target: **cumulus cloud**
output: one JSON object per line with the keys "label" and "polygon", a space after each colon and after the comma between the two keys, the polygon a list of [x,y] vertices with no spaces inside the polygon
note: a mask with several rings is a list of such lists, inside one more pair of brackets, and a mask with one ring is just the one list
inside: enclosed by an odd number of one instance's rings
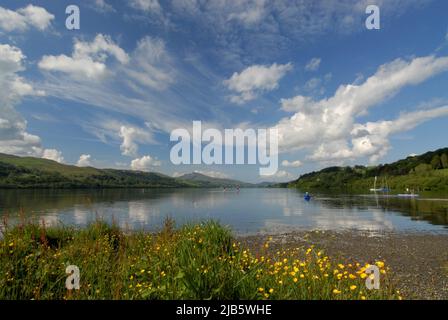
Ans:
{"label": "cumulus cloud", "polygon": [[314,58],[310,60],[305,67],[305,70],[308,71],[317,71],[319,68],[321,63],[321,59],[319,58]]}
{"label": "cumulus cloud", "polygon": [[38,65],[41,70],[64,73],[78,79],[89,79],[98,80],[104,78],[108,72],[106,64],[107,57],[113,56],[119,63],[124,64],[129,63],[129,57],[127,53],[115,43],[109,36],[98,34],[92,42],[84,42],[79,40],[75,40],[74,49],[72,56],[61,55],[57,56],[46,55],[41,60]]}
{"label": "cumulus cloud", "polygon": [[15,11],[7,9],[0,7],[0,29],[9,32],[14,31],[18,31],[22,32],[27,30],[31,27],[35,28],[41,31],[48,29],[51,25],[52,20],[54,20],[55,16],[42,7],[31,5],[26,6],[28,7],[21,8]]}
{"label": "cumulus cloud", "polygon": [[152,138],[150,133],[146,130],[137,127],[129,126],[121,126],[120,130],[119,135],[123,140],[123,141],[120,147],[123,155],[133,157],[137,156],[138,150],[138,143],[151,142]]}
{"label": "cumulus cloud", "polygon": [[[311,158],[316,160],[335,159],[354,159],[365,156],[369,156],[371,161],[375,161],[385,154],[389,148],[388,137],[397,131],[390,129],[386,130],[384,122],[361,124],[356,123],[357,118],[367,113],[370,108],[392,97],[405,86],[416,85],[440,73],[448,71],[448,57],[427,56],[415,58],[410,61],[399,59],[381,66],[374,75],[358,85],[343,85],[339,87],[333,97],[316,101],[310,98],[300,96],[295,98],[282,100],[282,106],[284,110],[297,112],[292,116],[282,120],[274,127],[279,130],[279,142],[281,150],[286,151],[307,148],[314,148]],[[443,108],[424,111],[424,113],[410,113],[402,116],[390,125],[398,128],[397,123],[402,123],[406,119],[406,126],[398,126],[403,130],[410,130],[417,125],[434,117],[446,115],[447,110]]]}
{"label": "cumulus cloud", "polygon": [[9,154],[33,156],[42,156],[44,151],[41,145],[41,139],[37,136],[27,132],[27,121],[16,111],[15,106],[20,103],[23,97],[28,96],[43,96],[45,93],[36,89],[18,74],[24,70],[23,63],[26,58],[19,48],[5,44],[0,44],[0,152]]}
{"label": "cumulus cloud", "polygon": [[149,171],[155,167],[157,167],[161,166],[161,162],[158,160],[148,155],[135,159],[131,162],[131,169],[137,171]]}
{"label": "cumulus cloud", "polygon": [[287,72],[291,71],[293,67],[291,63],[280,65],[275,63],[270,66],[262,65],[254,65],[247,68],[240,73],[235,72],[230,79],[223,81],[229,90],[239,93],[231,97],[231,101],[237,104],[243,104],[246,102],[256,99],[260,93],[277,89],[279,85],[279,81],[285,76]]}
{"label": "cumulus cloud", "polygon": [[303,164],[300,160],[292,161],[285,160],[283,161],[282,162],[282,166],[285,167],[297,168],[302,166]]}
{"label": "cumulus cloud", "polygon": [[42,158],[55,161],[59,163],[64,163],[64,158],[61,152],[55,149],[46,149],[43,151]]}
{"label": "cumulus cloud", "polygon": [[84,155],[81,155],[76,165],[79,167],[87,167],[91,166],[91,155],[86,154],[82,154]]}

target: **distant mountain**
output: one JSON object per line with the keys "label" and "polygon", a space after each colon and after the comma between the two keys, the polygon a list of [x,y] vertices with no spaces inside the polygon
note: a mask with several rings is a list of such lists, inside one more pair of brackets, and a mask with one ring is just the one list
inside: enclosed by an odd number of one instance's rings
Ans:
{"label": "distant mountain", "polygon": [[256,185],[236,180],[221,178],[211,177],[200,173],[194,172],[195,173],[186,174],[181,176],[176,179],[188,183],[201,187],[213,188],[216,187],[240,187],[244,188],[249,187],[253,187]]}
{"label": "distant mountain", "polygon": [[416,191],[448,191],[448,148],[445,148],[430,152],[421,155],[411,156],[393,163],[376,166],[367,167],[363,166],[345,167],[330,167],[317,172],[308,173],[299,177],[299,179],[283,185],[284,186],[299,188],[304,191],[319,190],[326,190],[342,192],[368,192],[372,188],[376,176],[378,179],[377,188],[388,186],[394,192],[402,192],[409,188]]}

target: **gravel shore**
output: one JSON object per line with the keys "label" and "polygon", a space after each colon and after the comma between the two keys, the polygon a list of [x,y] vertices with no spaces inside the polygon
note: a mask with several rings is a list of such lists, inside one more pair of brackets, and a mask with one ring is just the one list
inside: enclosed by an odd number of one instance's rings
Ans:
{"label": "gravel shore", "polygon": [[[342,258],[349,261],[357,261],[361,263],[370,263],[376,260],[384,261],[391,268],[394,283],[405,299],[441,299],[448,300],[448,234],[395,233],[391,232],[373,234],[360,231],[347,231],[343,232],[327,231],[296,231],[288,233],[273,235],[269,250],[273,252],[286,248],[314,245],[323,250],[332,258]],[[269,235],[264,234],[240,237],[240,241],[246,244],[255,252],[261,248]]]}

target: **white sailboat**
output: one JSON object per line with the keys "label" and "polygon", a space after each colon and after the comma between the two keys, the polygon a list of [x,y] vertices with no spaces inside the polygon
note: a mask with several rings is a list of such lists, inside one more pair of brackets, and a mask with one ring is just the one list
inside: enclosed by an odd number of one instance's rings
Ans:
{"label": "white sailboat", "polygon": [[381,187],[382,188],[377,188],[377,182],[378,178],[379,177],[375,176],[374,185],[374,187],[369,190],[372,192],[388,192],[390,191],[388,187],[387,186],[387,180],[385,186]]}

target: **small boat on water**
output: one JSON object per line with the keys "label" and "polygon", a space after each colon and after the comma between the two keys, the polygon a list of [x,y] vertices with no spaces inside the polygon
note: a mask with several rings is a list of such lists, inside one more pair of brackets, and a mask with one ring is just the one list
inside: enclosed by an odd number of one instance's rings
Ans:
{"label": "small boat on water", "polygon": [[397,197],[404,198],[418,198],[419,196],[419,194],[416,194],[413,189],[411,192],[411,190],[407,189],[407,193],[403,194],[398,194]]}
{"label": "small boat on water", "polygon": [[419,194],[398,194],[397,197],[404,198],[418,198],[419,196]]}
{"label": "small boat on water", "polygon": [[311,196],[307,191],[304,196],[304,200],[306,201],[310,201],[311,200]]}

